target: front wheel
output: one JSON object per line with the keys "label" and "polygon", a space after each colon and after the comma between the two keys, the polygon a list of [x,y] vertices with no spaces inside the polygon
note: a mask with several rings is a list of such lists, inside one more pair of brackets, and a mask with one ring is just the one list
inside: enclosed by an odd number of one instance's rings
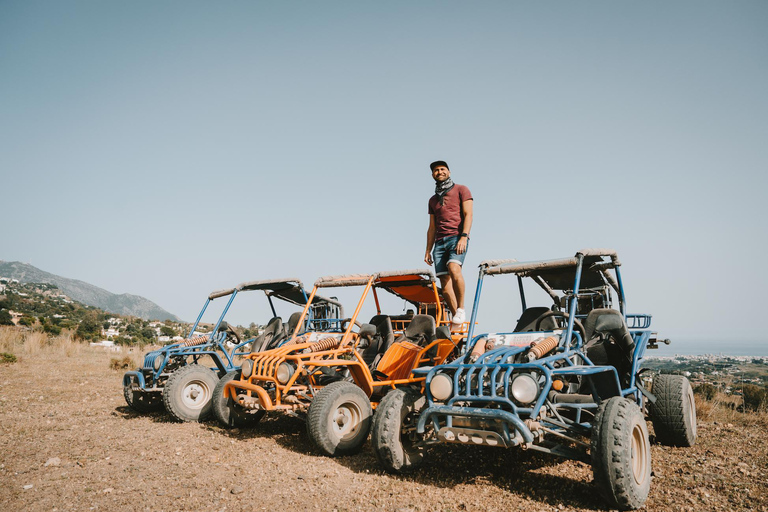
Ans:
{"label": "front wheel", "polygon": [[317,393],[307,412],[307,429],[309,437],[322,452],[329,456],[349,455],[358,452],[362,447],[369,433],[373,413],[369,398],[361,389],[352,383],[345,381],[339,381],[327,385]]}
{"label": "front wheel", "polygon": [[212,412],[212,401],[213,391],[219,379],[215,372],[205,367],[195,364],[191,364],[182,367],[171,375],[166,384],[163,394],[163,401],[168,412],[176,419],[183,422],[202,421],[208,418]]}
{"label": "front wheel", "polygon": [[694,445],[697,438],[697,429],[696,410],[693,391],[687,378],[680,375],[658,375],[653,379],[652,393],[656,398],[656,402],[649,407],[656,437],[660,444],[672,446],[690,447]]}
{"label": "front wheel", "polygon": [[623,510],[632,510],[642,507],[646,500],[650,489],[651,457],[647,426],[641,409],[634,403],[622,397],[613,397],[601,403],[594,420],[591,441],[591,456],[594,479],[602,495],[611,506]]}
{"label": "front wheel", "polygon": [[212,406],[214,414],[220,423],[227,428],[234,427],[249,427],[254,426],[262,419],[265,414],[265,409],[258,409],[251,412],[236,404],[232,398],[228,396],[224,396],[224,389],[225,385],[235,379],[239,379],[241,374],[240,370],[235,370],[228,373],[220,379],[213,391]]}
{"label": "front wheel", "polygon": [[162,393],[157,391],[148,392],[141,389],[134,389],[132,383],[124,386],[124,397],[128,406],[135,411],[145,413],[161,410],[163,407]]}
{"label": "front wheel", "polygon": [[426,398],[422,395],[411,390],[397,389],[388,393],[380,403],[373,421],[372,432],[372,443],[374,451],[379,461],[386,470],[395,473],[404,473],[413,471],[423,464],[427,448],[417,445],[416,426],[419,411],[426,405]]}

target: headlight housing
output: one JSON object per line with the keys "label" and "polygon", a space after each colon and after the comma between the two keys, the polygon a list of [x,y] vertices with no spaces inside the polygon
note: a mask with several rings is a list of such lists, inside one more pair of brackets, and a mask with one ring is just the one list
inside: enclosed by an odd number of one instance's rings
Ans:
{"label": "headlight housing", "polygon": [[287,361],[283,361],[278,367],[276,371],[276,377],[279,383],[284,385],[288,382],[293,375],[295,371],[295,367]]}
{"label": "headlight housing", "polygon": [[453,380],[449,375],[442,373],[438,373],[432,377],[429,388],[432,396],[435,400],[444,401],[451,397],[453,392]]}
{"label": "headlight housing", "polygon": [[241,372],[242,378],[246,378],[244,379],[250,378],[251,375],[253,370],[253,361],[250,359],[245,359],[242,363],[241,368]]}
{"label": "headlight housing", "polygon": [[528,374],[520,374],[514,377],[510,385],[510,393],[517,402],[523,405],[528,405],[535,401],[538,396],[540,391],[538,383],[532,375]]}
{"label": "headlight housing", "polygon": [[155,371],[159,371],[165,358],[166,357],[162,354],[158,354],[155,358],[153,362],[153,367]]}

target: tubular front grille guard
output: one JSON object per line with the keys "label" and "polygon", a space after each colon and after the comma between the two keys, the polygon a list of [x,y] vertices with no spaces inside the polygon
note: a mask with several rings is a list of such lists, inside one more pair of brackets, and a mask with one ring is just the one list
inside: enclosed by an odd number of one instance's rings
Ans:
{"label": "tubular front grille guard", "polygon": [[[497,404],[517,415],[535,415],[543,404],[552,383],[551,376],[543,365],[536,363],[514,364],[508,363],[496,364],[479,364],[459,365],[453,376],[453,394],[446,404],[450,406],[460,402],[469,402],[485,404]],[[522,407],[515,402],[510,392],[510,385],[514,376],[523,373],[535,373],[537,381],[541,381],[539,395],[530,407]],[[426,383],[428,389],[431,378]]]}

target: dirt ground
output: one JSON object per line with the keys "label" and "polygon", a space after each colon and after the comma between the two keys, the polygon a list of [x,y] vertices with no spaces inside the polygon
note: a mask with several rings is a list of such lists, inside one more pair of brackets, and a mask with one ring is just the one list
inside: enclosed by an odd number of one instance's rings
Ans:
{"label": "dirt ground", "polygon": [[[301,421],[287,416],[268,416],[256,429],[225,431],[212,420],[202,424],[175,424],[166,413],[136,414],[126,407],[122,394],[121,371],[109,369],[109,360],[116,355],[96,348],[70,348],[65,351],[44,350],[0,367],[0,510],[151,510],[272,511],[309,510],[332,511],[371,510],[398,511],[523,510],[604,510],[588,465],[515,450],[453,446],[437,446],[424,468],[414,476],[392,476],[381,470],[368,444],[360,455],[332,460],[313,451]],[[652,446],[654,477],[645,510],[749,510],[768,511],[768,448],[765,418],[721,421],[700,419],[698,445],[689,449]]]}

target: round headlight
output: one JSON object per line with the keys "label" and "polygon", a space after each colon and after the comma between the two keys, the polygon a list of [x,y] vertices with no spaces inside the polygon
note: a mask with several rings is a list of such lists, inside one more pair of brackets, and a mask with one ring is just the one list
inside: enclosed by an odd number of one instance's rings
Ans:
{"label": "round headlight", "polygon": [[161,370],[160,369],[165,357],[163,354],[160,354],[155,357],[155,358],[153,362],[153,367],[155,371]]}
{"label": "round headlight", "polygon": [[246,378],[244,379],[250,378],[251,375],[253,370],[253,361],[250,359],[245,359],[242,363],[241,368],[241,372],[242,378]]}
{"label": "round headlight", "polygon": [[539,392],[539,387],[537,381],[530,375],[526,374],[516,375],[511,384],[510,389],[511,393],[515,400],[522,404],[529,404],[536,400]]}
{"label": "round headlight", "polygon": [[434,399],[442,401],[446,400],[452,396],[453,390],[453,379],[447,374],[440,373],[432,377],[430,384],[430,392]]}
{"label": "round headlight", "polygon": [[293,374],[295,370],[293,366],[289,363],[284,361],[278,367],[276,371],[276,378],[280,384],[285,384],[289,381]]}

